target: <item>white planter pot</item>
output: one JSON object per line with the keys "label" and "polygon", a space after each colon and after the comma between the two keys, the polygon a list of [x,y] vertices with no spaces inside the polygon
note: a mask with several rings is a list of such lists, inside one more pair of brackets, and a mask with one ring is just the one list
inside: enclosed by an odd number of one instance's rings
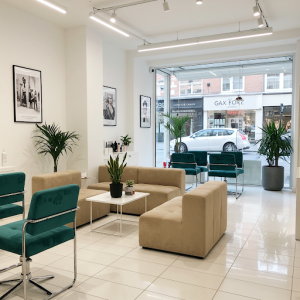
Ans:
{"label": "white planter pot", "polygon": [[125,195],[130,195],[134,194],[135,190],[133,186],[126,186],[124,190],[125,191]]}

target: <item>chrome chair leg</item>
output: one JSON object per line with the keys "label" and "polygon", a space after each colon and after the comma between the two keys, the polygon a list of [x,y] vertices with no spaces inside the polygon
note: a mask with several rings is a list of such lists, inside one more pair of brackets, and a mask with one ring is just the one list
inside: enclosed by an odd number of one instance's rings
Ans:
{"label": "chrome chair leg", "polygon": [[55,278],[54,277],[53,275],[46,275],[46,276],[32,277],[31,280],[43,280]]}
{"label": "chrome chair leg", "polygon": [[17,281],[21,281],[23,279],[13,279],[11,280],[2,281],[1,280],[0,285],[3,284],[4,284]]}
{"label": "chrome chair leg", "polygon": [[[28,281],[40,289],[44,291],[49,295],[52,295],[52,292],[51,292],[45,288],[38,284],[32,280],[31,279]],[[53,275],[52,279],[54,277]]]}
{"label": "chrome chair leg", "polygon": [[20,282],[8,291],[3,295],[0,297],[0,300],[2,300],[12,292],[19,286],[22,284],[23,280],[20,280]]}

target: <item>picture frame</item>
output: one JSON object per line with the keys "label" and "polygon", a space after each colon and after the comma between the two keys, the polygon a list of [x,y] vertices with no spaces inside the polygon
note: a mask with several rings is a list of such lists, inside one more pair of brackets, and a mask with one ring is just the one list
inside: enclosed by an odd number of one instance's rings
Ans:
{"label": "picture frame", "polygon": [[151,97],[150,97],[142,95],[140,97],[140,127],[143,128],[151,128]]}
{"label": "picture frame", "polygon": [[14,122],[29,123],[43,123],[42,104],[42,72],[34,69],[23,67],[17,65],[13,65],[13,92],[14,114]]}
{"label": "picture frame", "polygon": [[103,87],[103,125],[106,126],[117,126],[117,89],[112,87],[104,86]]}

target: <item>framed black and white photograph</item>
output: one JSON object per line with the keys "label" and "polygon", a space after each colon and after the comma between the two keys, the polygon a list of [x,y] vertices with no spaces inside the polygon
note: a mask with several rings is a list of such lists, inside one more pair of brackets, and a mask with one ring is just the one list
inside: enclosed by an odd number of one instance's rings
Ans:
{"label": "framed black and white photograph", "polygon": [[13,76],[14,110],[14,122],[37,123],[42,123],[42,88],[41,71],[13,65]]}
{"label": "framed black and white photograph", "polygon": [[115,88],[104,86],[103,89],[103,125],[106,126],[116,126],[117,124],[117,92],[116,88]]}
{"label": "framed black and white photograph", "polygon": [[141,95],[140,98],[140,127],[143,128],[150,128],[151,126],[151,99],[150,97]]}

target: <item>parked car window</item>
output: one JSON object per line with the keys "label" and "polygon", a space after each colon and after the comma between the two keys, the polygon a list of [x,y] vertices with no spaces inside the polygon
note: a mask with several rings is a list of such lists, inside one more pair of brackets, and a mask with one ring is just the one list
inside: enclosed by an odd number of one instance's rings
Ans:
{"label": "parked car window", "polygon": [[195,132],[195,137],[204,137],[211,136],[211,130],[204,130],[200,131],[196,133]]}
{"label": "parked car window", "polygon": [[227,130],[227,135],[231,135],[235,132],[233,130]]}
{"label": "parked car window", "polygon": [[222,129],[216,129],[214,130],[213,131],[212,137],[213,136],[224,136],[228,135],[226,130]]}

